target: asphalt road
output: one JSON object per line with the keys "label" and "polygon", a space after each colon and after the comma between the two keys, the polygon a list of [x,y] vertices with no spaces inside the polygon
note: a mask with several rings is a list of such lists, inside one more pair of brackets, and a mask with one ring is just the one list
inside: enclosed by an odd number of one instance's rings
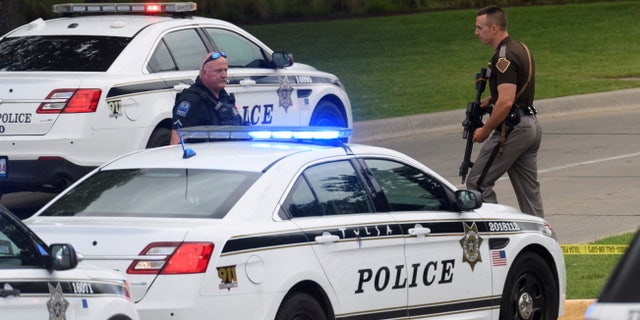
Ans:
{"label": "asphalt road", "polygon": [[[640,190],[640,90],[626,90],[619,92],[537,101],[540,112],[539,117],[543,127],[543,140],[538,162],[540,180],[546,219],[551,223],[563,244],[586,243],[607,236],[636,230],[640,225],[640,212],[636,206],[640,203],[637,196]],[[354,131],[360,134],[353,138],[358,142],[393,148],[416,158],[459,186],[458,169],[464,153],[465,143],[461,136],[461,123],[463,110],[422,117],[399,118],[384,124],[369,125],[359,130],[355,126]],[[495,189],[500,203],[518,207],[508,178],[503,177],[497,184]],[[365,132],[377,127],[377,133]],[[479,145],[474,145],[474,151],[479,150]]]}
{"label": "asphalt road", "polygon": [[[614,234],[635,231],[640,225],[640,213],[635,206],[640,203],[636,196],[640,188],[640,88],[606,93],[536,101],[543,128],[543,141],[539,156],[539,173],[546,218],[554,227],[562,244],[584,243]],[[364,122],[354,124],[354,142],[359,142],[393,148],[416,158],[429,166],[454,183],[459,185],[458,169],[463,155],[465,142],[461,137],[461,122],[464,110]],[[35,193],[16,193],[3,196],[0,202],[21,217],[27,217],[53,196],[49,194]],[[504,177],[495,185],[499,201],[504,204],[518,206],[509,181]]]}

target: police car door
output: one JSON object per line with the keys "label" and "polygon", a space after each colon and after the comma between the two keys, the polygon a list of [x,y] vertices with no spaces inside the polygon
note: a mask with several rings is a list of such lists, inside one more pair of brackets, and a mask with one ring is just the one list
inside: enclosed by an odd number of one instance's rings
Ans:
{"label": "police car door", "polygon": [[300,125],[300,113],[293,106],[291,97],[294,90],[294,83],[283,69],[277,69],[273,68],[265,48],[248,39],[249,35],[244,36],[230,30],[215,28],[205,28],[206,32],[213,40],[218,49],[226,53],[229,66],[227,91],[235,94],[237,107],[245,122],[255,125]]}
{"label": "police car door", "polygon": [[499,297],[491,297],[492,282],[489,252],[489,242],[486,235],[481,234],[478,228],[481,224],[475,212],[451,212],[446,188],[439,180],[428,174],[409,165],[391,159],[363,159],[369,171],[375,178],[387,200],[391,213],[401,226],[406,240],[405,252],[408,277],[399,283],[408,289],[408,312],[412,319],[428,318],[433,319],[445,318],[450,319],[491,319],[491,308],[498,308]]}
{"label": "police car door", "polygon": [[349,315],[354,316],[360,315],[369,319],[406,318],[407,287],[402,285],[401,281],[407,278],[403,251],[404,241],[399,227],[388,213],[373,213],[373,203],[357,171],[349,160],[342,160],[315,164],[305,169],[295,183],[285,200],[282,208],[294,223],[298,225],[307,236],[332,287],[333,295],[337,296],[339,304],[333,306],[337,317]]}

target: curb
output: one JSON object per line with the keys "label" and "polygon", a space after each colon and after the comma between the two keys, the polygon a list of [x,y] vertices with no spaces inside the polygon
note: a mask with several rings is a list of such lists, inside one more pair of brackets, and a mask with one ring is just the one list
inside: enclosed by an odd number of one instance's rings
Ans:
{"label": "curb", "polygon": [[596,299],[576,299],[574,300],[566,300],[564,307],[564,315],[557,320],[585,320],[585,312],[589,305],[593,303]]}
{"label": "curb", "polygon": [[[431,132],[456,129],[462,131],[461,123],[464,118],[465,109],[442,112],[373,120],[354,122],[353,127],[352,142],[359,143],[423,134]],[[568,114],[626,109],[640,107],[640,88],[629,89],[548,99],[536,100],[535,105],[540,118],[560,116]]]}

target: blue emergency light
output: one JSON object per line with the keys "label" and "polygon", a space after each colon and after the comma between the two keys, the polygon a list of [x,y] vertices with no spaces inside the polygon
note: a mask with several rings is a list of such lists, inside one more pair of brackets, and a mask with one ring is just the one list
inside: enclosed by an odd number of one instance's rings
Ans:
{"label": "blue emergency light", "polygon": [[335,141],[346,140],[351,136],[352,130],[347,128],[335,127],[302,127],[260,126],[196,126],[198,127],[183,128],[181,134],[184,140],[192,142],[199,141],[247,140],[278,141],[303,141],[308,142]]}

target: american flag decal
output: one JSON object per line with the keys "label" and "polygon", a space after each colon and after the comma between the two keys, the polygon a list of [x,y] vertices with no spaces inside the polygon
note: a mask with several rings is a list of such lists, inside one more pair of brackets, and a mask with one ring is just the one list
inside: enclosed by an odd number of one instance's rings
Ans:
{"label": "american flag decal", "polygon": [[507,262],[506,254],[504,250],[496,250],[491,253],[493,266],[504,266],[508,263]]}

